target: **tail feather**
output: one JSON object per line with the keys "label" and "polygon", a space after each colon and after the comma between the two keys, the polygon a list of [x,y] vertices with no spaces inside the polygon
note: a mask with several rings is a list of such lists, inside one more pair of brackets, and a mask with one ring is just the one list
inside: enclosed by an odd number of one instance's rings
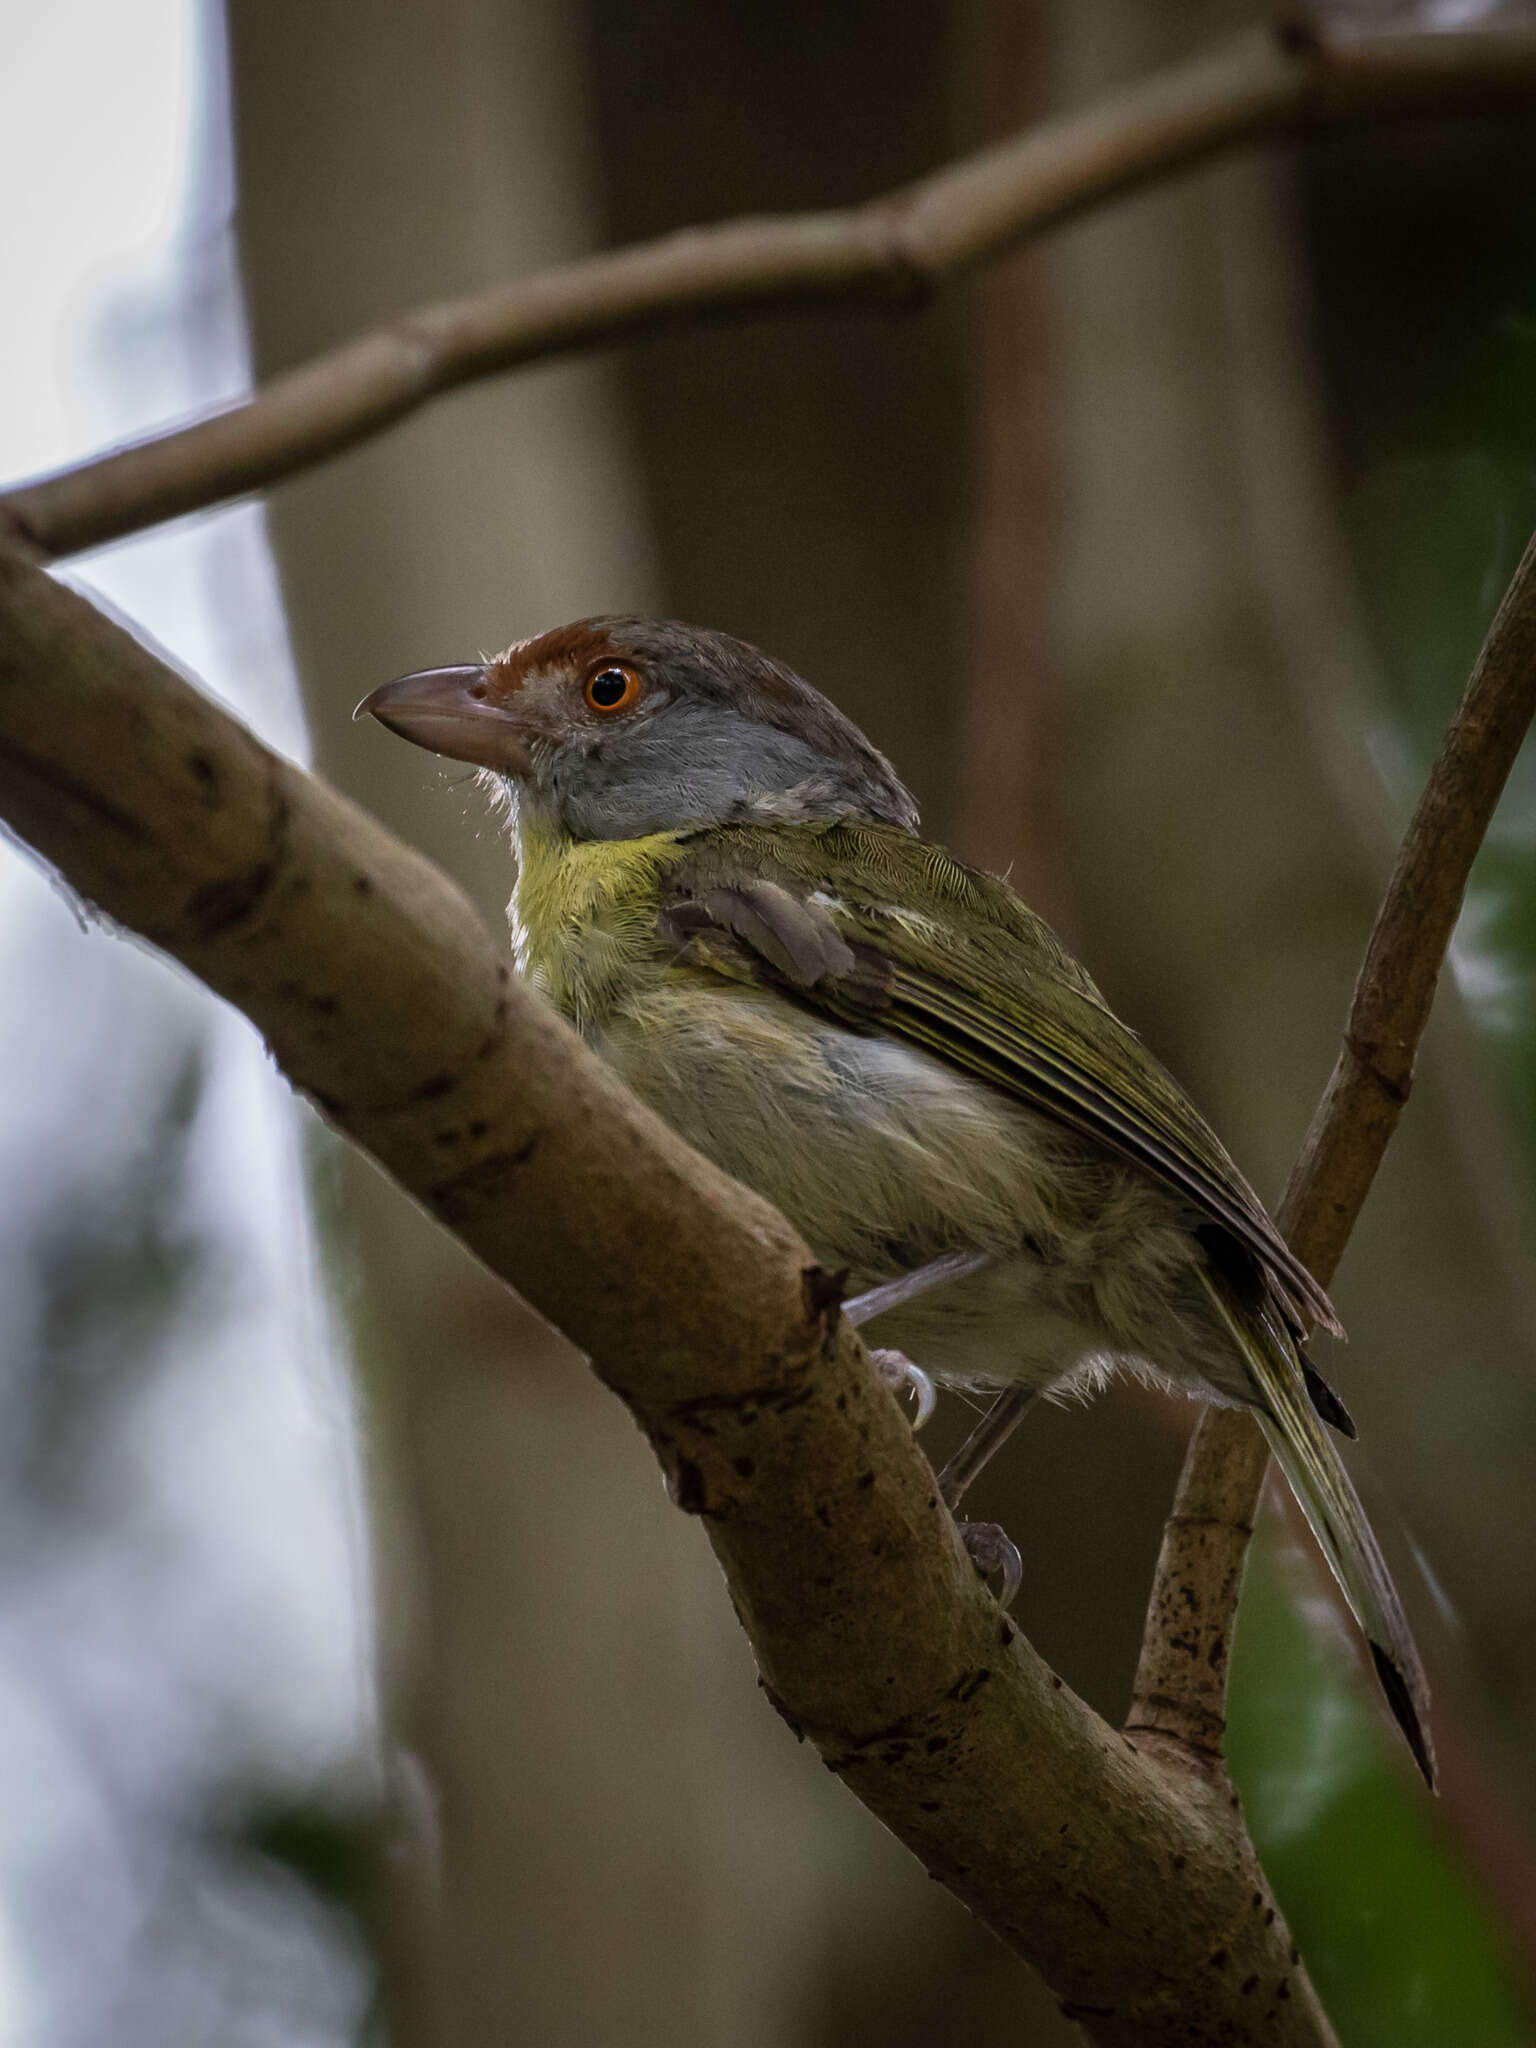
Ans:
{"label": "tail feather", "polygon": [[1207,1271],[1206,1288],[1246,1362],[1254,1387],[1256,1411],[1268,1440],[1368,1643],[1382,1691],[1430,1788],[1435,1786],[1435,1760],[1428,1729],[1429,1692],[1423,1669],[1399,1596],[1355,1488],[1312,1403],[1298,1348],[1274,1317],[1236,1305],[1219,1277]]}
{"label": "tail feather", "polygon": [[1297,1354],[1310,1400],[1317,1413],[1347,1438],[1353,1441],[1357,1436],[1357,1431],[1351,1415],[1339,1395],[1317,1370],[1305,1352],[1299,1349]]}

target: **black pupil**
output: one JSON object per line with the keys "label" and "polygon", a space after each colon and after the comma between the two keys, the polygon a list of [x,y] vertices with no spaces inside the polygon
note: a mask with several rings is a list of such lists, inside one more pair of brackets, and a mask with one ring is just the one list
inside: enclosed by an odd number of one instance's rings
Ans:
{"label": "black pupil", "polygon": [[628,690],[628,677],[622,669],[609,669],[601,672],[594,677],[589,686],[590,700],[599,707],[610,708],[621,702]]}

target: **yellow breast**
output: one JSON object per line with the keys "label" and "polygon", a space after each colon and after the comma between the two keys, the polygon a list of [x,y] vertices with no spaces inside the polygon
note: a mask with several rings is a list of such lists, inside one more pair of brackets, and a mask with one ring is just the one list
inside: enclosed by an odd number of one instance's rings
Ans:
{"label": "yellow breast", "polygon": [[509,912],[518,969],[586,1036],[599,1032],[617,1004],[662,974],[670,955],[657,939],[656,922],[662,879],[681,857],[678,831],[659,832],[636,840],[575,842],[546,824],[520,821],[518,836],[519,873]]}

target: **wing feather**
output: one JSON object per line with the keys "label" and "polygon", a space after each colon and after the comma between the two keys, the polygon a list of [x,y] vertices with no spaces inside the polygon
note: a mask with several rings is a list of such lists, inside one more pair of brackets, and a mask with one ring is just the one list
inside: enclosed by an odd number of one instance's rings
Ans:
{"label": "wing feather", "polygon": [[[662,917],[662,930],[695,966],[770,984],[853,1028],[899,1036],[1130,1159],[1186,1199],[1199,1217],[1228,1233],[1258,1263],[1279,1305],[1298,1332],[1313,1323],[1340,1334],[1338,1319],[1325,1292],[1282,1239],[1261,1201],[1177,1083],[1108,1007],[1083,970],[1004,884],[964,867],[937,848],[890,829],[845,825],[814,829],[723,828],[699,836]],[[822,878],[836,876],[835,895]]]}

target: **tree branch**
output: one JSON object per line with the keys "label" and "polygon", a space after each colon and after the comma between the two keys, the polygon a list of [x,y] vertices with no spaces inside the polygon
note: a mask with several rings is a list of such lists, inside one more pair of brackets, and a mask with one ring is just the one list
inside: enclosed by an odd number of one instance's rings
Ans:
{"label": "tree branch", "polygon": [[[1357,982],[1338,1059],[1288,1182],[1277,1218],[1286,1239],[1324,1285],[1330,1282],[1409,1095],[1416,1055],[1475,857],[1536,709],[1536,542],[1532,538],[1498,609],[1397,857]],[[1159,1557],[1127,1729],[1163,1738],[1194,1757],[1219,1761],[1224,1727],[1227,1656],[1246,1552],[1270,1454],[1254,1421],[1233,1410],[1207,1409],[1191,1441]]]}
{"label": "tree branch", "polygon": [[1333,2040],[1225,1786],[1140,1753],[1055,1679],[977,1580],[910,1432],[836,1308],[836,1289],[780,1216],[684,1147],[509,972],[506,953],[444,877],[329,788],[280,759],[101,615],[14,552],[0,551],[0,816],[107,916],[151,939],[254,1019],[286,1073],[450,1229],[580,1345],[646,1431],[680,1507],[703,1518],[774,1705],[872,1811],[1020,1955],[1035,1963],[1097,2042],[1180,2048],[1194,2038],[1321,2048]]}
{"label": "tree branch", "polygon": [[1084,210],[1234,145],[1358,117],[1456,112],[1527,104],[1536,94],[1536,36],[1518,32],[1338,38],[1296,28],[1257,32],[1156,75],[1084,112],[1060,116],[853,210],[730,222],[692,229],[410,313],[276,379],[244,405],[14,489],[0,504],[0,521],[45,558],[76,552],[296,474],[390,426],[436,395],[501,370],[659,329],[754,311],[845,301],[913,307],[937,285]]}

